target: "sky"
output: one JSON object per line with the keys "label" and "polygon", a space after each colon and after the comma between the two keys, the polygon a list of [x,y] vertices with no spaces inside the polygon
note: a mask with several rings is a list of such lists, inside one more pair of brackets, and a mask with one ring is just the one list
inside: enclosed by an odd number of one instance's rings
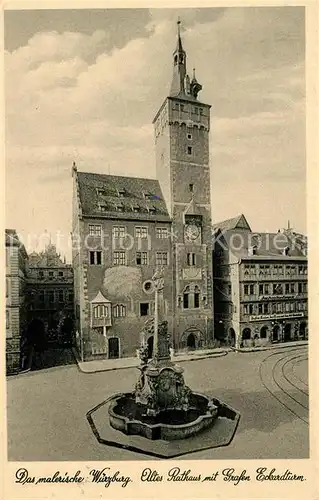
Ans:
{"label": "sky", "polygon": [[155,152],[152,120],[169,91],[172,77],[172,53],[176,44],[176,21],[179,15],[182,22],[182,35],[189,73],[196,67],[196,77],[204,87],[198,99],[211,105],[210,158],[211,177],[212,221],[216,222],[244,213],[254,232],[275,231],[290,224],[296,230],[306,234],[305,72],[305,13],[303,7],[234,7],[230,8],[164,9],[45,10],[5,11],[5,17],[6,211],[6,227],[15,228],[26,244],[28,250],[39,249],[42,240],[36,239],[46,231],[62,253],[71,259],[67,242],[71,229],[72,182],[71,169],[74,160],[79,171],[95,172],[155,178]]}

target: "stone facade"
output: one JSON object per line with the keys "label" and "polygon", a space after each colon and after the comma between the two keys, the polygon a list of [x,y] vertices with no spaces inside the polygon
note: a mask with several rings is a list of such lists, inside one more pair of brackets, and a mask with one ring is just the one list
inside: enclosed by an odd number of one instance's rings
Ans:
{"label": "stone facade", "polygon": [[238,347],[245,347],[296,340],[304,340],[308,338],[307,266],[307,257],[303,248],[295,241],[293,233],[285,231],[276,233],[253,233],[243,215],[232,221],[228,226],[223,223],[215,225],[214,243],[215,309],[215,326],[216,338],[222,342],[226,342]]}
{"label": "stone facade", "polygon": [[43,322],[48,336],[48,340],[55,341],[58,339],[59,331],[59,326],[65,317],[72,320],[74,313],[73,269],[71,265],[62,260],[54,245],[49,244],[43,252],[38,253],[34,252],[29,255],[29,266],[27,280],[28,302],[28,323],[37,318]]}
{"label": "stone facade", "polygon": [[[197,94],[201,88],[194,75],[192,83],[186,75],[186,56],[178,35],[178,48],[174,55],[174,75],[171,95],[167,98],[154,119],[157,180],[143,179],[79,172],[73,167],[73,258],[78,350],[84,360],[99,357],[135,356],[145,322],[153,317],[153,291],[146,288],[156,268],[163,265],[165,286],[164,291],[165,313],[174,349],[199,348],[210,345],[213,340],[213,320],[212,258],[209,152],[210,106],[197,101]],[[181,59],[177,69],[175,62],[177,56]],[[147,340],[151,349],[152,334]]]}
{"label": "stone facade", "polygon": [[[213,325],[212,252],[211,231],[211,209],[209,151],[210,105],[200,102],[187,84],[186,55],[179,36],[176,50],[173,55],[174,67],[174,74],[171,95],[167,97],[154,119],[156,162],[156,170],[172,221],[173,290],[174,300],[174,322],[173,329],[174,347],[178,349],[208,347],[214,340]],[[201,88],[194,76],[192,82]],[[175,64],[176,58],[179,63]]]}
{"label": "stone facade", "polygon": [[6,271],[6,368],[7,374],[18,373],[20,366],[20,341],[23,330],[26,326],[27,318],[26,293],[26,277],[28,262],[28,257],[24,247],[20,242],[15,230],[8,229],[5,233]]}

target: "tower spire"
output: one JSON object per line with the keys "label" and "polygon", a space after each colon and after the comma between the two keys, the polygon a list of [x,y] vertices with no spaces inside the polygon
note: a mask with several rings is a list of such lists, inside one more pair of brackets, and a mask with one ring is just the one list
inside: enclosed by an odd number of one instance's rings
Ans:
{"label": "tower spire", "polygon": [[176,48],[173,54],[173,62],[174,66],[173,71],[173,76],[170,95],[176,97],[180,95],[185,95],[185,82],[184,82],[186,75],[186,53],[183,48],[180,33],[181,20],[178,17],[177,26],[177,43]]}

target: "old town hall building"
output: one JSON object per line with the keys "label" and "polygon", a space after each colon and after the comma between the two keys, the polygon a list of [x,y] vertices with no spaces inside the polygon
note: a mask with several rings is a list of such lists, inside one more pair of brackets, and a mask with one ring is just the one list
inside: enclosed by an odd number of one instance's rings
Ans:
{"label": "old town hall building", "polygon": [[[151,279],[157,267],[164,268],[164,300],[172,346],[176,349],[205,347],[213,341],[212,253],[209,151],[210,105],[200,102],[197,97],[202,88],[194,75],[191,80],[186,71],[186,54],[178,31],[176,48],[173,54],[173,77],[170,93],[160,107],[153,121],[155,132],[156,180],[92,173],[80,172],[73,166],[73,259],[77,347],[83,360],[105,357],[111,358],[135,355],[145,323],[151,322],[154,311],[154,299]],[[147,340],[151,350],[152,335],[150,330]]]}

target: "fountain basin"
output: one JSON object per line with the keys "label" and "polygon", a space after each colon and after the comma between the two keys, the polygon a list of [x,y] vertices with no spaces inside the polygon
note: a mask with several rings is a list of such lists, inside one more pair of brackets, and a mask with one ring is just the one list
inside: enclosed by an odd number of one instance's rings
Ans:
{"label": "fountain basin", "polygon": [[202,394],[192,392],[190,399],[190,405],[188,411],[177,410],[173,408],[167,408],[154,416],[147,415],[147,409],[146,405],[136,403],[134,393],[126,393],[121,395],[117,395],[111,398],[108,411],[110,424],[113,428],[122,432],[128,435],[139,435],[151,440],[155,440],[159,439],[168,441],[184,439],[195,435],[213,425],[215,419],[217,418],[219,411],[218,401],[210,398]]}

